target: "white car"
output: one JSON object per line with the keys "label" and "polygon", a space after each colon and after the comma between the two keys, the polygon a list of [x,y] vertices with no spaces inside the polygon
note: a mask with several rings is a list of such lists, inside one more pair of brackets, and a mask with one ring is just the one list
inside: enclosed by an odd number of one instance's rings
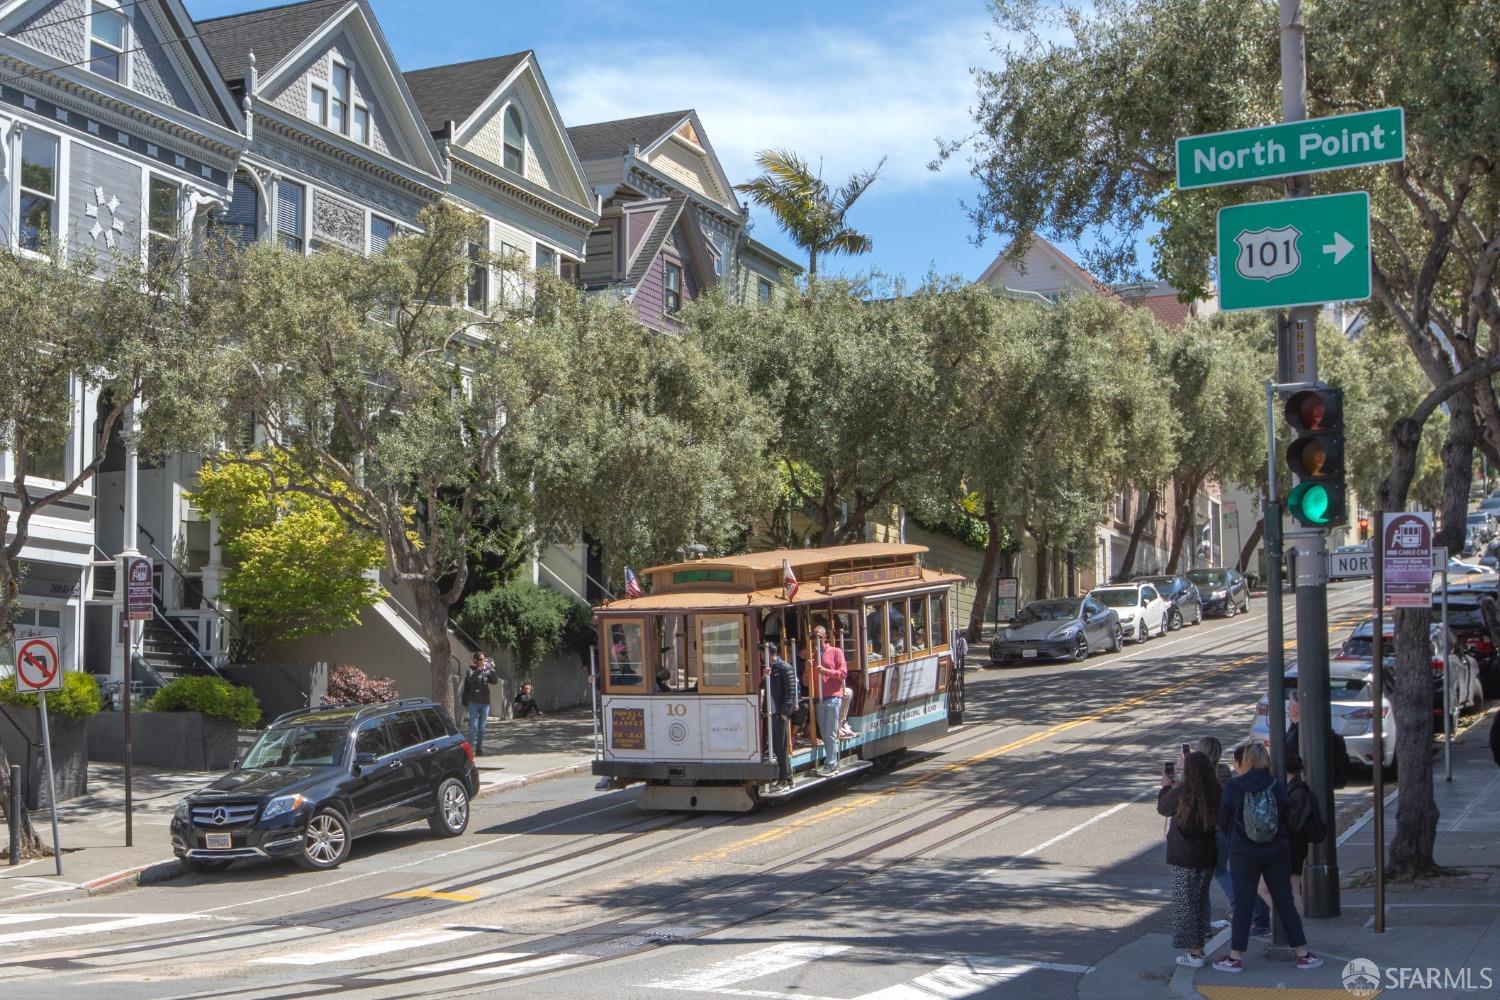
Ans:
{"label": "white car", "polygon": [[1143,642],[1153,636],[1165,635],[1168,630],[1170,603],[1162,597],[1151,583],[1139,582],[1095,588],[1088,596],[1117,612],[1123,637],[1138,642]]}

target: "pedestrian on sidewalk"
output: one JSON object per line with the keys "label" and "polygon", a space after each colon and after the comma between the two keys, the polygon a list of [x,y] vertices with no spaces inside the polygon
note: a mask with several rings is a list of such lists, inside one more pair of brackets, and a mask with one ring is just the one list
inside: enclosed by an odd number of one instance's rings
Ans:
{"label": "pedestrian on sidewalk", "polygon": [[[1232,914],[1233,908],[1233,883],[1229,868],[1229,841],[1227,831],[1221,828],[1216,828],[1215,836],[1217,861],[1213,878],[1223,893]],[[1204,736],[1197,741],[1196,749],[1207,757],[1214,769],[1217,783],[1221,793],[1233,775],[1228,764],[1222,762],[1222,743],[1214,736]],[[1269,932],[1270,922],[1269,906],[1257,897],[1252,920],[1252,936],[1259,928]],[[1229,920],[1213,920],[1210,913],[1210,930],[1219,930],[1229,926]],[[1211,912],[1211,899],[1209,905]]]}
{"label": "pedestrian on sidewalk", "polygon": [[817,703],[817,725],[824,747],[824,757],[819,772],[827,777],[839,772],[839,732],[840,714],[847,675],[847,665],[842,649],[828,642],[825,626],[820,625],[814,630],[815,650],[815,668],[820,699]]}
{"label": "pedestrian on sidewalk", "polygon": [[485,655],[476,651],[472,656],[468,672],[464,678],[461,694],[461,704],[465,707],[468,725],[467,735],[476,756],[484,753],[483,742],[491,701],[490,687],[498,683],[499,678],[492,661]]}
{"label": "pedestrian on sidewalk", "polygon": [[532,715],[540,717],[544,714],[540,709],[534,697],[532,684],[528,682],[523,684],[513,699],[513,713],[515,718],[526,718]]}
{"label": "pedestrian on sidewalk", "polygon": [[1217,863],[1216,833],[1221,791],[1208,756],[1198,751],[1189,751],[1183,759],[1183,780],[1177,784],[1164,772],[1158,796],[1157,812],[1168,819],[1166,860],[1170,871],[1173,902],[1173,948],[1184,951],[1176,959],[1178,965],[1199,968],[1205,964],[1204,947],[1209,934],[1208,896]]}
{"label": "pedestrian on sidewalk", "polygon": [[1310,844],[1322,842],[1326,838],[1327,829],[1320,804],[1315,794],[1305,780],[1305,766],[1300,756],[1288,755],[1285,766],[1289,812],[1288,822],[1291,853],[1290,880],[1295,903],[1299,914],[1304,912],[1302,889],[1302,874]]}
{"label": "pedestrian on sidewalk", "polygon": [[1229,832],[1234,901],[1230,955],[1214,963],[1215,970],[1231,973],[1243,972],[1243,956],[1248,947],[1251,918],[1258,880],[1264,879],[1277,914],[1294,949],[1298,969],[1313,969],[1322,965],[1322,960],[1308,950],[1303,925],[1294,903],[1290,881],[1291,853],[1289,834],[1289,803],[1285,786],[1272,775],[1270,757],[1265,747],[1257,743],[1244,746],[1238,760],[1239,773],[1227,785],[1220,806],[1218,827]]}
{"label": "pedestrian on sidewalk", "polygon": [[782,790],[791,788],[791,756],[788,745],[792,716],[796,714],[799,703],[798,681],[795,668],[782,657],[774,640],[765,644],[769,652],[770,664],[763,671],[773,715],[771,737],[772,749],[777,761],[777,780],[771,790]]}

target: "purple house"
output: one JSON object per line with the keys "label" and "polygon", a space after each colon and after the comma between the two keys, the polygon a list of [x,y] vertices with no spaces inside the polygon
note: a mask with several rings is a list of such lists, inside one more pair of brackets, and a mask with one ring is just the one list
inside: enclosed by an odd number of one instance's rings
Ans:
{"label": "purple house", "polygon": [[[569,128],[568,135],[591,183],[602,199],[601,220],[590,236],[578,279],[587,290],[613,293],[634,304],[641,322],[652,329],[669,330],[675,326],[674,314],[702,291],[723,280],[731,296],[742,296],[746,283],[739,274],[753,256],[762,269],[770,251],[750,241],[745,231],[746,214],[713,150],[695,110],[684,110]],[[797,272],[795,264],[771,254]],[[759,295],[758,281],[750,295]]]}

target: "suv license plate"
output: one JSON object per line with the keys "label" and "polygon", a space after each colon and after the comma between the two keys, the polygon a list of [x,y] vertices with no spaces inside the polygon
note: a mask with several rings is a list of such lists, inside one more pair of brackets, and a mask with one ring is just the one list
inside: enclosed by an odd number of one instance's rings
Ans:
{"label": "suv license plate", "polygon": [[1020,652],[1023,658],[1034,658],[1038,656],[1038,651],[1034,649],[1024,649]]}
{"label": "suv license plate", "polygon": [[227,833],[207,833],[205,836],[206,848],[210,850],[227,850],[231,849],[231,834]]}

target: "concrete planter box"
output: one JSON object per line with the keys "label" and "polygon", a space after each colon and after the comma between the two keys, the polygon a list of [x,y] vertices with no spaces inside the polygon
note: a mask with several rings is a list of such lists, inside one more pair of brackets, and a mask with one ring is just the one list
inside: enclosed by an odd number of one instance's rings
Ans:
{"label": "concrete planter box", "polygon": [[[27,807],[32,810],[49,808],[50,804],[47,793],[44,756],[40,744],[40,724],[37,710],[7,704],[0,720],[0,737],[9,761],[26,769]],[[62,802],[87,794],[87,771],[90,719],[71,719],[54,713],[49,713],[49,728],[57,801]]]}
{"label": "concrete planter box", "polygon": [[[233,721],[210,717],[197,712],[135,712],[132,716],[132,762],[137,765],[175,770],[219,771],[232,767],[238,759],[238,728]],[[123,712],[104,712],[95,717],[89,732],[88,747],[90,760],[123,762]]]}

